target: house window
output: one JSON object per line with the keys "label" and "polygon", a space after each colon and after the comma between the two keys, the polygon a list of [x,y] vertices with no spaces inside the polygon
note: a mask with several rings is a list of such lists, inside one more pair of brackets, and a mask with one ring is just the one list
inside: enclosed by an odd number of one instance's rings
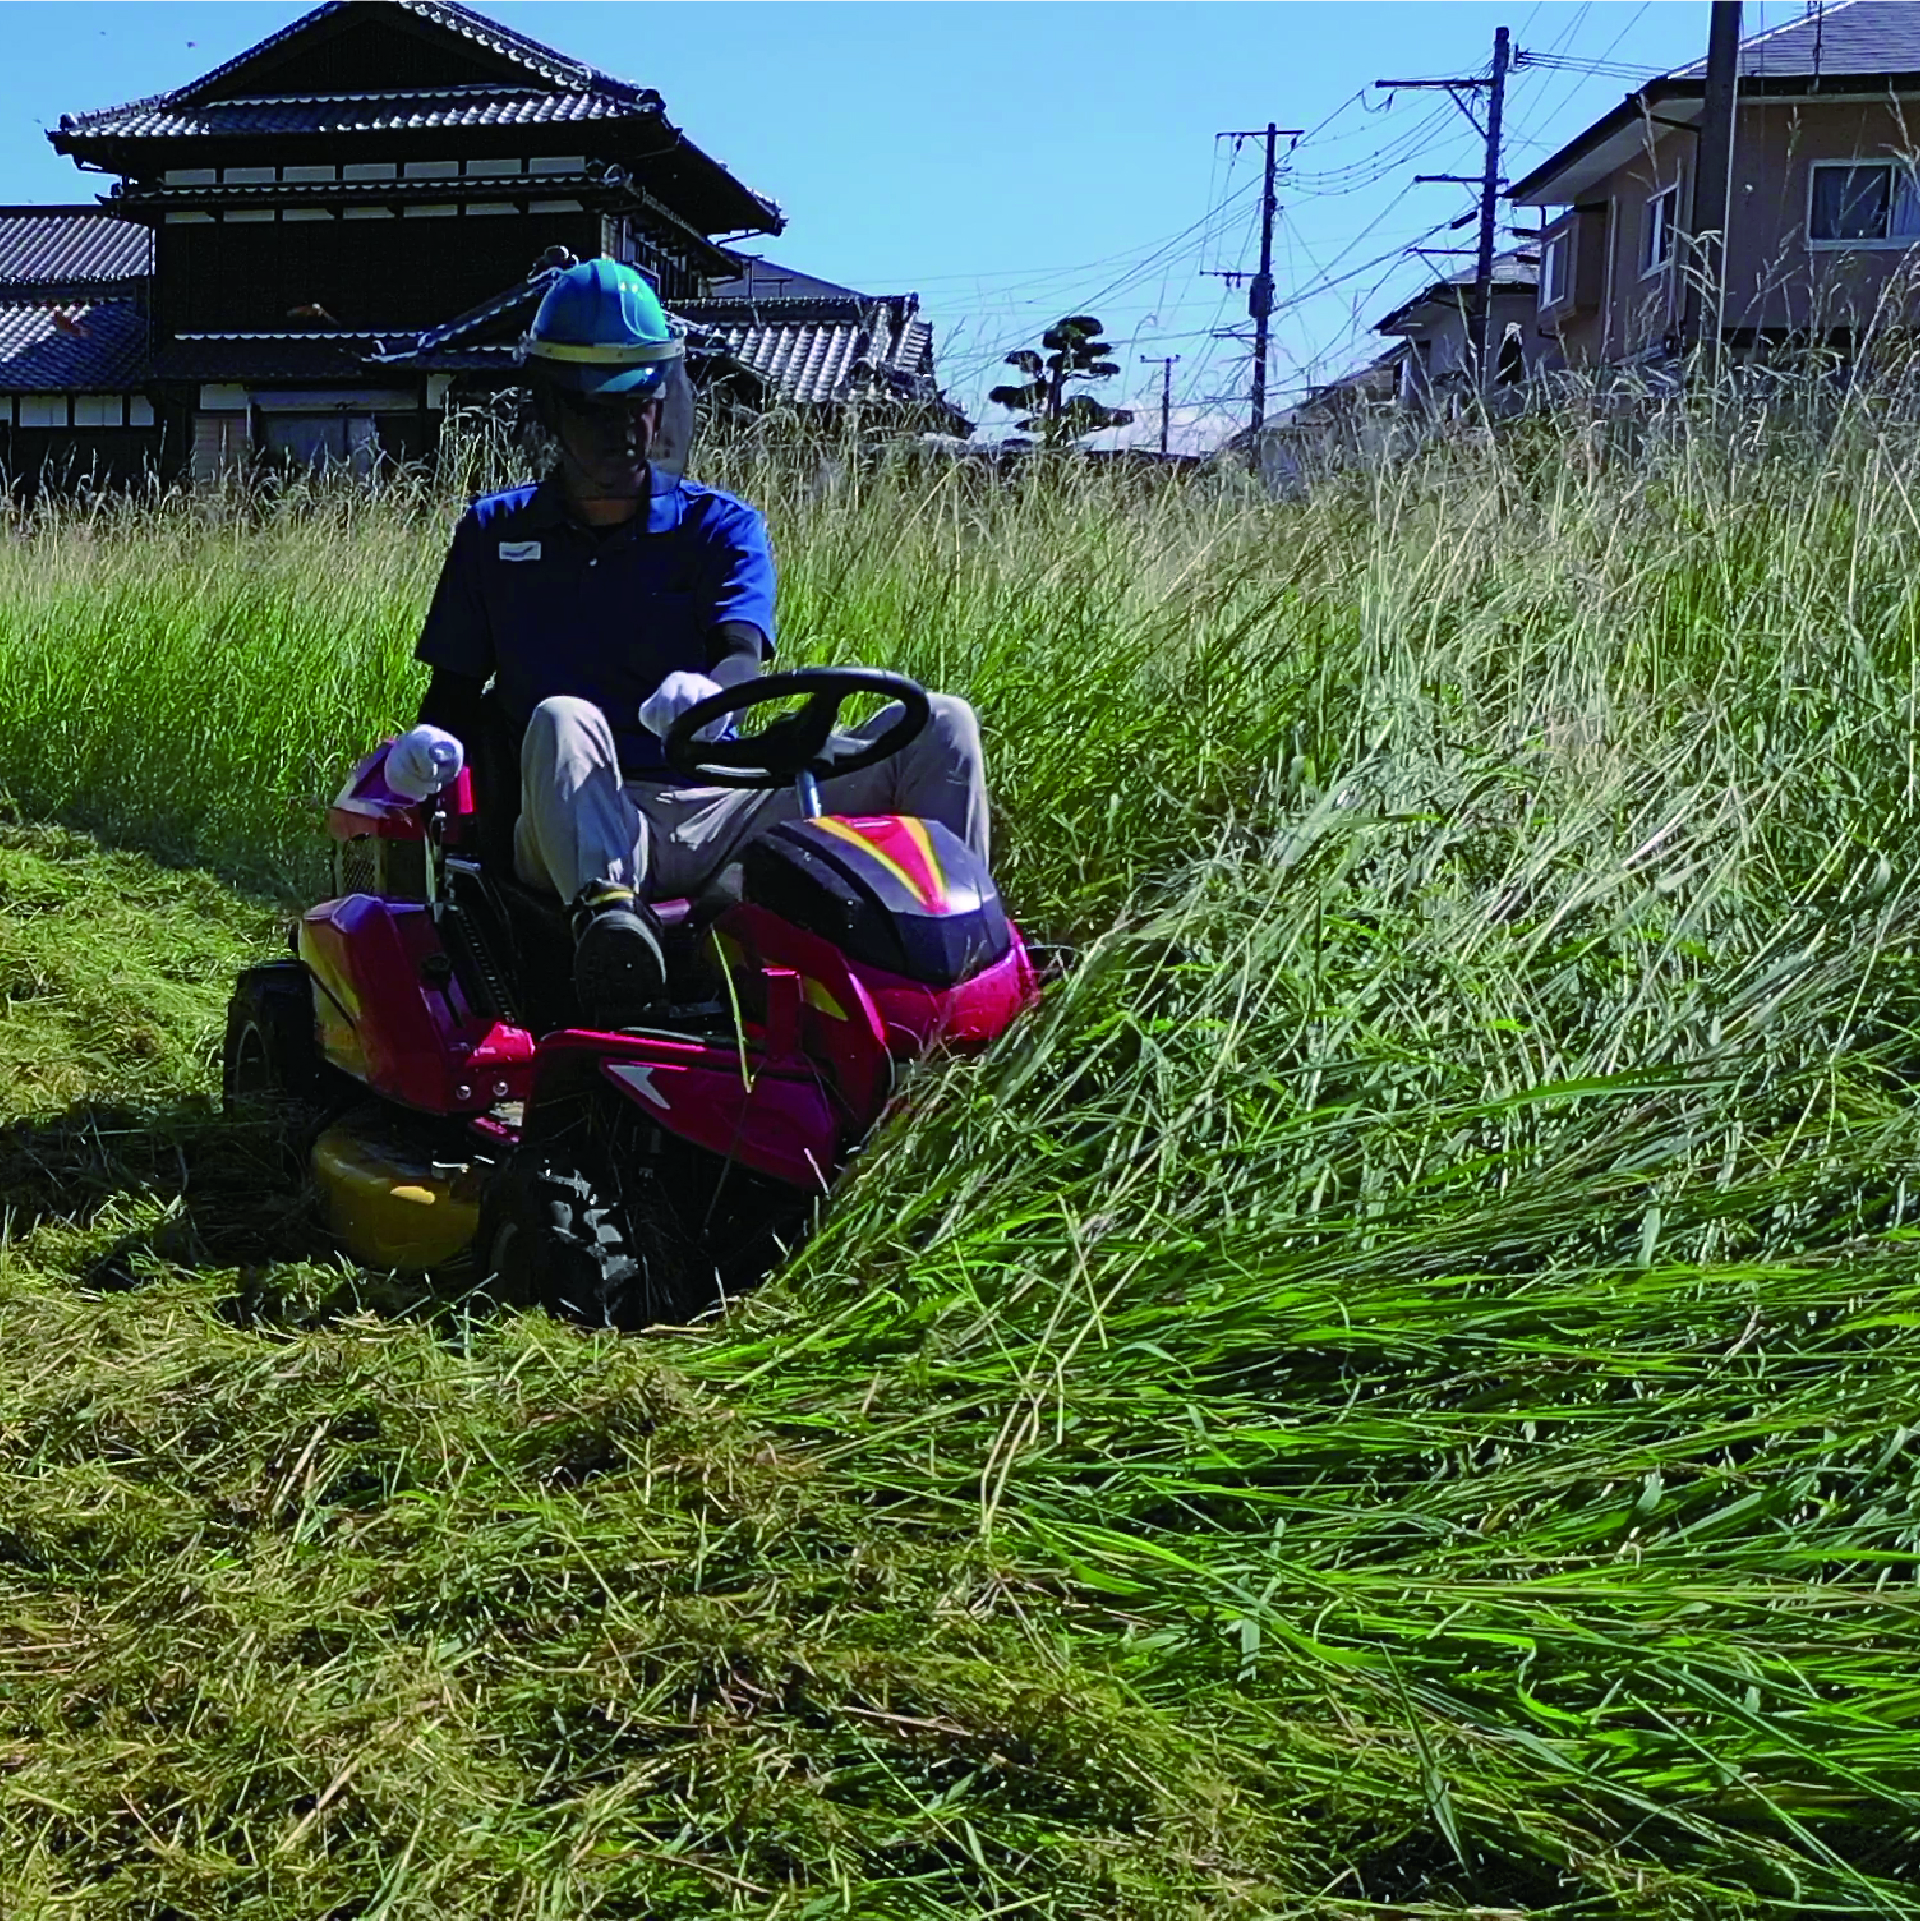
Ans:
{"label": "house window", "polygon": [[1920,239],[1920,198],[1912,171],[1906,165],[1889,162],[1815,163],[1810,170],[1808,238],[1814,246],[1841,247],[1867,245],[1906,246]]}
{"label": "house window", "polygon": [[1543,251],[1540,269],[1538,306],[1543,309],[1559,304],[1567,298],[1570,288],[1571,232],[1563,232],[1548,242]]}
{"label": "house window", "polygon": [[1674,229],[1678,200],[1677,182],[1652,195],[1645,204],[1641,269],[1643,277],[1662,271],[1672,258],[1674,246]]}
{"label": "house window", "polygon": [[371,471],[378,454],[376,423],[368,416],[315,414],[263,415],[264,442],[267,453],[297,467],[316,469],[339,466],[363,475]]}
{"label": "house window", "polygon": [[64,427],[68,424],[67,397],[63,394],[25,394],[20,397],[18,405],[18,422],[21,427]]}
{"label": "house window", "polygon": [[77,427],[119,427],[124,423],[123,398],[120,394],[81,394],[75,396],[73,402],[73,424]]}

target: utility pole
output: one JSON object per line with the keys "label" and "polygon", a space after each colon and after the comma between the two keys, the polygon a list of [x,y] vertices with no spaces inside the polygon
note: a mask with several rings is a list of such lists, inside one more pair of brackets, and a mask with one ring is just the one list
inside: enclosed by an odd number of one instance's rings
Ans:
{"label": "utility pole", "polygon": [[1163,456],[1169,453],[1171,392],[1171,378],[1173,366],[1180,360],[1181,355],[1160,356],[1139,356],[1141,364],[1159,364],[1163,370],[1163,382],[1160,413],[1159,450]]}
{"label": "utility pole", "polygon": [[[1264,422],[1271,315],[1275,304],[1272,271],[1272,242],[1277,209],[1278,139],[1283,136],[1296,141],[1304,130],[1281,128],[1270,122],[1263,130],[1242,130],[1218,134],[1215,138],[1264,139],[1265,157],[1262,205],[1260,266],[1248,285],[1248,312],[1254,323],[1251,405],[1251,427],[1256,433]],[[1236,270],[1223,276],[1233,283],[1246,276]]]}
{"label": "utility pole", "polygon": [[1270,121],[1266,127],[1260,258],[1259,270],[1249,289],[1249,311],[1256,327],[1252,373],[1251,428],[1257,433],[1264,421],[1270,321],[1273,308],[1272,245],[1276,205],[1276,152],[1277,128]]}
{"label": "utility pole", "polygon": [[[1376,80],[1375,87],[1389,90],[1434,89],[1447,91],[1455,105],[1483,137],[1485,160],[1479,176],[1415,175],[1415,183],[1443,182],[1477,187],[1480,192],[1479,225],[1475,281],[1475,344],[1481,388],[1490,387],[1494,371],[1492,290],[1498,192],[1502,181],[1500,169],[1505,83],[1511,63],[1510,32],[1504,25],[1496,30],[1490,75],[1426,80]],[[1487,94],[1487,114],[1483,124],[1463,97],[1483,91]]]}
{"label": "utility pole", "polygon": [[1509,31],[1504,25],[1496,30],[1489,101],[1476,268],[1476,292],[1479,320],[1479,360],[1482,386],[1490,386],[1494,372],[1492,288],[1505,83],[1509,62]]}
{"label": "utility pole", "polygon": [[1712,0],[1702,122],[1697,149],[1691,226],[1694,252],[1687,277],[1681,330],[1683,349],[1710,343],[1717,357],[1724,300],[1728,229],[1730,220],[1738,61],[1742,9],[1739,0]]}

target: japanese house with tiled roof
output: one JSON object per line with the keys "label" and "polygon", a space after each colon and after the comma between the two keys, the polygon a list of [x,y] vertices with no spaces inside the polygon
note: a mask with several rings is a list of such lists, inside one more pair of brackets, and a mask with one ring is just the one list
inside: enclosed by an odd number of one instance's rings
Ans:
{"label": "japanese house with tiled roof", "polygon": [[[1920,7],[1907,0],[1837,0],[1742,41],[1739,56],[1722,336],[1736,349],[1814,336],[1846,350],[1877,317],[1910,326],[1913,288],[1902,268],[1920,236],[1920,194],[1911,158],[1920,112]],[[1704,61],[1651,80],[1514,185],[1514,202],[1558,210],[1542,236],[1536,325],[1570,364],[1663,358],[1677,347],[1693,213],[1693,165],[1705,95]]]}
{"label": "japanese house with tiled roof", "polygon": [[[210,476],[245,454],[369,463],[377,452],[403,460],[431,453],[450,392],[512,378],[512,341],[544,284],[542,261],[605,254],[636,264],[696,327],[695,368],[723,371],[757,405],[787,389],[765,342],[757,365],[700,322],[702,302],[744,271],[727,240],[781,232],[782,213],[670,121],[659,93],[612,77],[447,0],[333,0],[184,87],[118,107],[63,117],[48,137],[58,151],[114,182],[97,209],[0,210],[0,425],[8,469],[17,476],[55,457]],[[907,320],[879,346],[883,381],[904,351],[929,389],[932,357]],[[851,358],[876,364],[872,328]],[[10,237],[26,279],[6,279]]]}
{"label": "japanese house with tiled roof", "polygon": [[956,409],[939,400],[935,377],[932,326],[919,315],[917,295],[875,297],[749,254],[740,258],[740,272],[678,309],[710,344],[746,364],[768,381],[780,400],[795,407],[838,407],[863,398],[920,406],[931,424],[964,435],[972,430]]}
{"label": "japanese house with tiled roof", "polygon": [[154,446],[157,418],[146,382],[151,356],[148,298],[152,238],[147,230],[87,206],[0,208],[0,382],[0,438],[9,453],[25,453],[35,473],[50,463],[74,474],[125,474],[131,452]]}

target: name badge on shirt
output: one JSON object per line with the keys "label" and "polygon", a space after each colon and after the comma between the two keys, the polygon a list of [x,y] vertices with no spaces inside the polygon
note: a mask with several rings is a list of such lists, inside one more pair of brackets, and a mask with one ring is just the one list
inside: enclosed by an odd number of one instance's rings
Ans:
{"label": "name badge on shirt", "polygon": [[498,546],[499,559],[503,562],[536,562],[540,560],[542,552],[541,542],[537,540],[521,541],[501,541]]}

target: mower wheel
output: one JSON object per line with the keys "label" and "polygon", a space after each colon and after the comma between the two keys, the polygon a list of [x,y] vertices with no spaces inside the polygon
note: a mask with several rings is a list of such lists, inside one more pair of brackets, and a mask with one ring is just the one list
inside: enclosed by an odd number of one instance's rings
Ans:
{"label": "mower wheel", "polygon": [[267,1119],[292,1131],[310,1131],[326,1121],[344,1078],[322,1057],[315,1027],[311,981],[302,963],[290,960],[259,965],[240,975],[230,1001],[222,1057],[222,1109],[228,1115]]}
{"label": "mower wheel", "polygon": [[595,1329],[635,1330],[649,1325],[682,1323],[705,1304],[688,1261],[669,1230],[613,1198],[609,1182],[598,1180],[560,1147],[531,1142],[518,1148],[487,1188],[475,1246],[481,1262],[480,1289],[502,1305],[540,1305],[556,1316]]}

